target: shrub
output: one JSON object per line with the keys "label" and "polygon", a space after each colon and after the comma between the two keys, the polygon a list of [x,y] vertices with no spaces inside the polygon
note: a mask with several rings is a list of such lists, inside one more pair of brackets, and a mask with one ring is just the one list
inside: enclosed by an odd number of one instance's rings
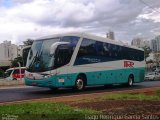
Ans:
{"label": "shrub", "polygon": [[4,72],[1,68],[0,71],[0,77],[4,77]]}

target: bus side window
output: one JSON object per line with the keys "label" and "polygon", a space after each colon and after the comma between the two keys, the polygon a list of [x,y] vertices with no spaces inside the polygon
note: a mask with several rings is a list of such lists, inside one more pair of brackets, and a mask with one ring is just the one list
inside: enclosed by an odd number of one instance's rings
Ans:
{"label": "bus side window", "polygon": [[118,60],[121,60],[122,58],[122,48],[123,47],[119,46],[118,46],[117,50],[118,48],[117,52],[118,56]]}
{"label": "bus side window", "polygon": [[106,58],[109,54],[108,44],[107,43],[103,43],[103,51]]}
{"label": "bus side window", "polygon": [[78,57],[83,56],[81,57],[86,56],[95,55],[96,51],[96,49],[95,42],[97,42],[92,40],[86,39],[84,39],[81,44],[78,54]]}

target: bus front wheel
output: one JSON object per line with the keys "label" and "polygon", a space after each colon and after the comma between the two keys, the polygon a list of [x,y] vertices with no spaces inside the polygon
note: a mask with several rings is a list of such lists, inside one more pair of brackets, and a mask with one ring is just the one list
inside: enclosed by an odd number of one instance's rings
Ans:
{"label": "bus front wheel", "polygon": [[78,77],[75,83],[75,89],[79,91],[80,91],[84,90],[85,86],[85,81],[84,83],[85,79],[84,78],[80,76],[81,77]]}
{"label": "bus front wheel", "polygon": [[55,87],[51,87],[50,90],[54,92],[57,92],[58,90],[59,89]]}

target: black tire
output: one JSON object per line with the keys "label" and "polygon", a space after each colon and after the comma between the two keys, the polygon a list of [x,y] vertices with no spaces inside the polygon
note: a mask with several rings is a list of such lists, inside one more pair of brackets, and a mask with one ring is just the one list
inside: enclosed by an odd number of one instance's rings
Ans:
{"label": "black tire", "polygon": [[15,78],[13,78],[13,80],[18,80]]}
{"label": "black tire", "polygon": [[133,86],[134,78],[131,74],[128,78],[128,84],[126,84],[130,87],[132,87]]}
{"label": "black tire", "polygon": [[85,89],[85,78],[81,76],[79,76],[76,81],[75,84],[75,88],[77,91],[81,91]]}
{"label": "black tire", "polygon": [[108,84],[103,86],[106,88],[112,88],[114,86],[112,84]]}
{"label": "black tire", "polygon": [[58,91],[58,88],[54,87],[49,89],[54,92]]}

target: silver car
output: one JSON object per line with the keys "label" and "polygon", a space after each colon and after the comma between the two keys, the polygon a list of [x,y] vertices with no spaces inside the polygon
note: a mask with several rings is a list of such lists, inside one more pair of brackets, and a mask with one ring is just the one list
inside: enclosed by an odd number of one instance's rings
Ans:
{"label": "silver car", "polygon": [[152,73],[147,73],[145,76],[145,80],[159,80],[160,78],[160,74],[156,72],[150,72]]}

